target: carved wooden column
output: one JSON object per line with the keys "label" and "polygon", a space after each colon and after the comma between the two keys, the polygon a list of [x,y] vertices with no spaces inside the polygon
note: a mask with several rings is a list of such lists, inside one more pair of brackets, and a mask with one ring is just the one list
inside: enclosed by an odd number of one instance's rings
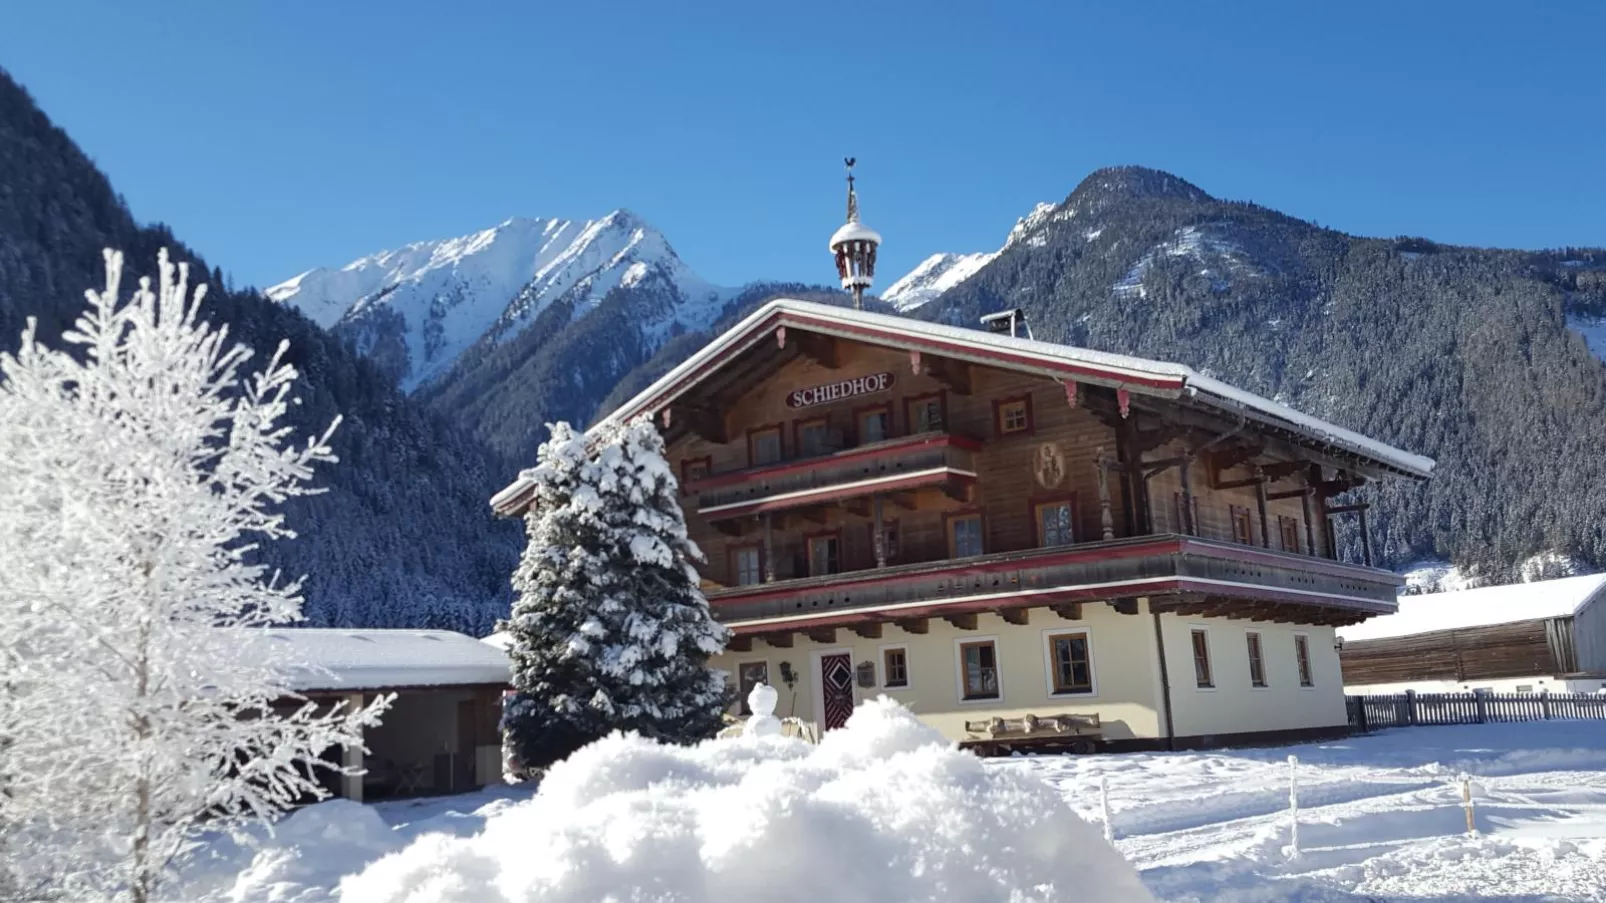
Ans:
{"label": "carved wooden column", "polygon": [[775,581],[775,575],[773,545],[772,513],[765,513],[763,519],[763,532],[764,582],[769,583]]}
{"label": "carved wooden column", "polygon": [[883,502],[881,493],[875,493],[872,498],[872,515],[874,519],[873,534],[873,540],[876,568],[885,568],[887,561],[883,511]]}
{"label": "carved wooden column", "polygon": [[1255,487],[1257,504],[1263,548],[1270,548],[1270,540],[1267,491],[1267,480],[1262,467],[1256,464],[1254,471],[1256,482]]}
{"label": "carved wooden column", "polygon": [[1313,556],[1317,556],[1317,550],[1314,533],[1314,516],[1312,508],[1312,497],[1315,491],[1313,487],[1307,485],[1301,497],[1303,515],[1305,523],[1306,543],[1305,553]]}
{"label": "carved wooden column", "polygon": [[1192,449],[1184,448],[1182,457],[1179,463],[1179,475],[1181,483],[1180,498],[1181,510],[1179,514],[1183,532],[1188,535],[1197,535],[1197,526],[1194,522],[1193,499],[1191,488],[1191,466],[1193,455]]}
{"label": "carved wooden column", "polygon": [[1106,541],[1114,540],[1113,522],[1109,492],[1108,475],[1108,461],[1104,450],[1101,446],[1097,451],[1095,464],[1097,477],[1098,497],[1100,508],[1101,532],[1102,539]]}

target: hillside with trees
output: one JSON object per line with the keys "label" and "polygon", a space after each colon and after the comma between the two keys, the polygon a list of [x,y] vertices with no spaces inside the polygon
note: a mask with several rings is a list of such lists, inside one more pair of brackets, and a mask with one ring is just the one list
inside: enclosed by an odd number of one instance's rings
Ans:
{"label": "hillside with trees", "polygon": [[126,254],[129,282],[150,270],[163,246],[211,285],[202,313],[266,359],[281,340],[289,341],[287,361],[304,375],[287,420],[301,436],[319,431],[338,415],[344,418],[331,443],[339,462],[319,468],[318,480],[327,493],[293,500],[285,507],[299,535],[261,553],[288,576],[308,575],[306,613],[311,625],[439,627],[484,632],[508,609],[508,576],[518,559],[519,526],[493,520],[487,502],[506,474],[482,445],[397,391],[392,378],[293,309],[267,300],[251,289],[227,289],[224,275],[160,224],[140,225],[107,179],[61,129],[54,126],[23,88],[0,70],[0,349],[15,351],[27,317],[38,318],[40,339],[52,345],[83,308],[84,291],[103,282],[102,248],[118,248]]}
{"label": "hillside with trees", "polygon": [[1176,176],[1135,166],[1096,171],[977,274],[916,311],[917,316],[971,327],[982,314],[1017,305],[1027,312],[1037,339],[1181,362],[1302,410],[1438,459],[1437,476],[1427,485],[1389,484],[1362,491],[1373,503],[1374,545],[1392,566],[1427,557],[1445,557],[1494,579],[1512,579],[1523,560],[1550,551],[1593,567],[1606,566],[1606,382],[1606,368],[1568,321],[1606,312],[1606,250],[1570,248],[1543,252],[1453,247],[1418,238],[1375,239],[1350,236],[1250,203],[1221,201]]}

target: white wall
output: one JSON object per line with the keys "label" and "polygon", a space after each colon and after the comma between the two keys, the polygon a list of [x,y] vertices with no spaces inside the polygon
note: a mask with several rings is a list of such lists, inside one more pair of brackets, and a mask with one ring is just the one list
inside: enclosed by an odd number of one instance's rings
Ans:
{"label": "white wall", "polygon": [[[838,629],[835,643],[819,644],[795,633],[793,648],[775,648],[756,640],[752,653],[725,653],[711,663],[734,674],[738,663],[765,660],[771,682],[781,693],[776,715],[818,722],[816,663],[820,651],[843,649],[850,651],[855,665],[868,660],[876,664],[877,688],[855,688],[855,703],[883,694],[897,699],[952,740],[966,739],[963,721],[1030,714],[1097,713],[1102,717],[1107,739],[1160,737],[1157,657],[1154,652],[1152,620],[1146,615],[1119,615],[1105,603],[1084,604],[1082,620],[1066,621],[1045,608],[1031,608],[1029,625],[1011,625],[995,615],[981,614],[975,631],[960,630],[937,618],[930,619],[928,635],[910,634],[893,625],[884,625],[881,639],[865,639],[845,629]],[[1046,645],[1049,632],[1073,628],[1088,629],[1095,682],[1095,695],[1051,696]],[[967,703],[960,699],[957,641],[994,637],[1000,672],[1001,699]],[[884,689],[881,646],[906,645],[911,686],[903,689]],[[781,682],[779,664],[787,660],[799,674],[794,693]]]}
{"label": "white wall", "polygon": [[[1330,627],[1295,625],[1222,618],[1189,618],[1166,613],[1161,616],[1177,737],[1327,727],[1348,723],[1338,655],[1334,649],[1334,631]],[[1205,628],[1208,639],[1214,689],[1200,689],[1196,681],[1191,637],[1194,627]],[[1260,632],[1267,688],[1251,687],[1247,633]],[[1295,650],[1295,633],[1308,636],[1314,687],[1300,687]]]}
{"label": "white wall", "polygon": [[[853,663],[875,662],[878,687],[855,689],[856,703],[886,692],[953,740],[972,738],[964,729],[964,721],[1029,714],[1098,713],[1108,739],[1156,738],[1165,736],[1153,620],[1144,603],[1137,616],[1119,615],[1105,603],[1089,603],[1079,621],[1068,621],[1043,608],[1032,608],[1028,626],[1011,625],[995,615],[980,615],[976,631],[960,630],[937,618],[930,619],[928,635],[910,634],[893,625],[884,625],[881,639],[866,639],[840,628],[834,643],[820,644],[795,633],[793,648],[776,648],[755,640],[753,652],[721,654],[712,664],[735,674],[738,663],[762,660],[781,695],[777,714],[818,722],[817,660],[822,652],[849,650]],[[1332,628],[1212,618],[1182,618],[1168,614],[1162,618],[1177,737],[1340,726],[1348,722]],[[1088,629],[1095,682],[1093,695],[1053,696],[1050,691],[1048,635],[1064,628]],[[1000,667],[1001,699],[966,703],[960,697],[957,641],[994,638]],[[1191,627],[1198,625],[1209,631],[1215,688],[1206,691],[1196,686],[1191,647]],[[906,689],[884,690],[881,646],[906,645],[911,685]],[[1268,687],[1250,687],[1246,632],[1260,632]],[[1308,635],[1314,687],[1299,687],[1294,641],[1295,633]],[[795,690],[788,690],[779,677],[782,661],[789,662],[798,674]]]}

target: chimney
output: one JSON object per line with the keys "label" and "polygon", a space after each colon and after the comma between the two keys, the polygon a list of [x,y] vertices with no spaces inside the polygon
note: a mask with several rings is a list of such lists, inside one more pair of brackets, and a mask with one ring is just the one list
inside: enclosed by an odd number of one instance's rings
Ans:
{"label": "chimney", "polygon": [[1023,309],[1017,307],[985,315],[980,318],[980,322],[988,331],[999,334],[1004,334],[1018,338],[1023,330],[1026,338],[1033,339],[1030,327]]}

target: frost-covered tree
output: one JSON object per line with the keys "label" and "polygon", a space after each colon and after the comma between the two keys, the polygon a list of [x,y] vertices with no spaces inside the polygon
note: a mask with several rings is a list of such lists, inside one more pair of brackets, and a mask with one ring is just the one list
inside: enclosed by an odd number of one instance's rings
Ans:
{"label": "frost-covered tree", "polygon": [[261,627],[300,618],[300,582],[282,580],[252,559],[256,543],[292,535],[278,510],[285,500],[311,493],[313,465],[332,459],[327,432],[297,445],[282,422],[297,373],[277,354],[257,373],[244,371],[252,352],[198,317],[205,286],[187,292],[187,268],[160,256],[158,290],[145,277],[126,304],[118,300],[122,255],[106,252],[106,290],[88,293],[89,309],[63,338],[72,352],[42,346],[30,321],[16,355],[0,355],[0,624],[0,836],[1,887],[13,896],[151,902],[200,831],[238,830],[324,792],[310,764],[332,746],[357,745],[388,699],[358,712],[315,705],[290,691],[290,668]]}
{"label": "frost-covered tree", "polygon": [[649,420],[604,426],[590,441],[561,421],[551,427],[551,438],[539,448],[538,466],[525,474],[534,481],[534,496],[526,521],[529,544],[512,579],[517,597],[507,624],[516,694],[503,719],[512,746],[523,765],[539,769],[617,728],[672,741],[691,741],[715,734],[728,699],[724,673],[708,669],[707,658],[724,648],[728,632],[713,619],[693,565],[702,555],[689,537],[677,498],[677,483],[663,456],[663,440]]}

